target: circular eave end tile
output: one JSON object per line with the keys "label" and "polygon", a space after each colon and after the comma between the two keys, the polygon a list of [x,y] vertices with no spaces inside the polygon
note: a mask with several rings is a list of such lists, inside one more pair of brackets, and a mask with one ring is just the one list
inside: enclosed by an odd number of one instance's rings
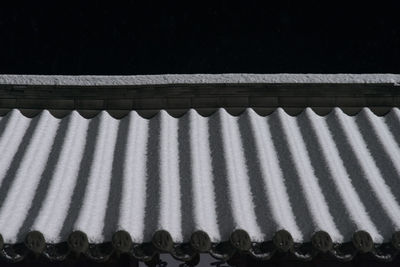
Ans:
{"label": "circular eave end tile", "polygon": [[44,237],[42,233],[38,231],[30,231],[26,236],[24,243],[27,248],[31,251],[37,254],[38,254],[42,253],[46,245]]}
{"label": "circular eave end tile", "polygon": [[132,246],[132,239],[129,233],[125,231],[121,230],[116,232],[115,232],[112,238],[112,244],[113,246],[118,252],[123,253],[127,253],[131,250]]}
{"label": "circular eave end tile", "polygon": [[392,245],[395,249],[399,251],[400,249],[400,231],[395,232],[392,236],[392,240],[391,241]]}
{"label": "circular eave end tile", "polygon": [[169,232],[164,230],[159,230],[155,232],[152,238],[152,243],[155,247],[157,249],[163,252],[171,252],[173,248],[173,241],[171,236]]}
{"label": "circular eave end tile", "polygon": [[332,240],[330,236],[327,232],[323,231],[319,231],[313,234],[311,241],[313,248],[320,252],[325,253],[331,250],[333,246],[333,244]]}
{"label": "circular eave end tile", "polygon": [[202,253],[207,252],[210,250],[211,246],[211,241],[207,233],[203,231],[197,231],[192,234],[190,241],[192,248],[198,252]]}
{"label": "circular eave end tile", "polygon": [[241,229],[238,229],[233,232],[232,233],[230,237],[230,241],[233,246],[234,247],[240,251],[249,251],[251,247],[251,240],[249,235],[246,231]]}
{"label": "circular eave end tile", "polygon": [[358,231],[353,234],[352,242],[354,246],[359,252],[363,253],[367,253],[372,251],[374,247],[373,241],[369,233],[365,231]]}
{"label": "circular eave end tile", "polygon": [[68,245],[71,251],[75,252],[76,253],[84,253],[88,250],[89,246],[89,244],[87,236],[84,232],[80,231],[75,231],[71,233],[68,238]]}
{"label": "circular eave end tile", "polygon": [[284,230],[280,230],[276,232],[273,238],[273,243],[278,250],[282,252],[286,252],[290,250],[293,246],[294,242],[292,237],[290,233],[288,231]]}

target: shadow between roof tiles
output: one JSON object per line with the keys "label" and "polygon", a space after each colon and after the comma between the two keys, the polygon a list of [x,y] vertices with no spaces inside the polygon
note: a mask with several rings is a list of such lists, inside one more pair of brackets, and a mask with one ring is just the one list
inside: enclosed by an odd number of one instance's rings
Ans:
{"label": "shadow between roof tiles", "polygon": [[311,123],[312,118],[303,113],[297,117],[297,119],[306,147],[318,184],[328,205],[330,215],[331,214],[337,228],[344,236],[351,236],[352,233],[358,230],[353,221],[352,222],[345,206],[344,201],[341,197],[334,182],[330,171],[325,158],[322,152],[323,148],[319,142]]}
{"label": "shadow between roof tiles", "polygon": [[307,239],[311,236],[314,227],[312,224],[312,215],[311,215],[304,198],[299,180],[295,168],[293,168],[294,164],[288,145],[287,138],[282,127],[282,122],[277,115],[264,118],[268,120],[268,124],[270,128],[272,140],[277,153],[276,153],[280,163],[285,185],[289,198],[290,204],[292,208],[296,222],[304,238]]}
{"label": "shadow between roof tiles", "polygon": [[217,114],[208,118],[209,130],[209,140],[211,151],[211,158],[212,170],[214,179],[213,183],[214,183],[215,196],[217,223],[218,223],[219,233],[222,240],[228,240],[231,230],[234,226],[234,220],[231,208],[229,204],[230,198],[228,190],[229,190],[228,174],[227,173],[226,161],[222,143],[221,120],[220,116],[216,116]]}
{"label": "shadow between roof tiles", "polygon": [[400,120],[393,111],[390,111],[385,117],[385,122],[389,129],[392,133],[394,138],[395,138],[396,142],[400,144]]}
{"label": "shadow between roof tiles", "polygon": [[86,138],[85,147],[83,151],[83,156],[80,165],[75,187],[72,195],[71,202],[68,209],[66,217],[61,230],[60,236],[61,240],[66,240],[69,235],[74,229],[74,224],[77,220],[81,209],[85,193],[86,188],[88,184],[89,175],[90,171],[90,167],[92,164],[94,155],[93,151],[95,151],[96,139],[97,134],[100,124],[100,119],[101,118],[97,117],[89,122],[88,130]]}
{"label": "shadow between roof tiles", "polygon": [[[123,165],[125,164],[124,159],[127,148],[129,128],[131,122],[124,123],[119,122],[116,145],[114,151],[112,168],[111,175],[112,176],[108,198],[106,210],[105,215],[103,231],[104,240],[111,240],[111,234],[113,230],[119,228],[118,221],[119,216],[120,218],[120,210],[122,194],[123,184]],[[126,116],[125,120],[129,120]]]}
{"label": "shadow between roof tiles", "polygon": [[[178,122],[178,138],[179,168],[180,186],[181,200],[180,198],[182,204],[181,209],[182,219],[181,217],[182,236],[189,237],[191,233],[195,231],[194,227],[194,217],[195,219],[194,209],[195,207],[193,197],[193,179],[191,170],[192,170],[191,162],[193,160],[189,149],[187,149],[190,145],[190,120],[188,112],[186,115],[181,118]],[[184,242],[188,242],[190,240],[184,240]]]}
{"label": "shadow between roof tiles", "polygon": [[153,233],[157,230],[159,226],[160,202],[160,193],[158,190],[160,187],[160,167],[158,163],[160,160],[159,150],[160,142],[160,138],[159,138],[161,127],[161,120],[159,116],[149,121],[149,128],[147,148],[147,154],[146,171],[147,175],[146,190],[145,215],[145,225],[144,229],[143,238],[144,242],[148,242],[152,237]]}
{"label": "shadow between roof tiles", "polygon": [[238,118],[238,125],[240,130],[241,140],[243,143],[243,147],[247,168],[251,193],[253,199],[257,223],[261,230],[265,235],[265,239],[271,239],[276,230],[279,229],[275,222],[272,218],[273,218],[270,205],[265,188],[260,168],[260,164],[263,164],[257,156],[257,149],[249,118],[248,119],[249,113],[248,112]]}
{"label": "shadow between roof tiles", "polygon": [[39,213],[44,201],[50,185],[51,180],[61,153],[60,153],[64,143],[66,137],[67,129],[71,121],[72,117],[68,120],[61,120],[54,141],[54,145],[53,145],[47,161],[46,166],[40,179],[39,184],[34,195],[31,206],[19,231],[17,236],[17,240],[21,241],[25,239],[25,234],[30,231],[33,227],[35,222],[34,220],[38,218]]}
{"label": "shadow between roof tiles", "polygon": [[[375,141],[378,139],[379,131],[372,125],[372,121],[368,119],[368,115],[366,110],[363,110],[355,119],[359,130],[365,141],[368,146],[368,150],[371,151],[371,155],[373,158],[384,179],[385,182],[389,187],[393,195],[396,199],[396,201],[400,203],[400,174],[397,169],[393,162],[387,153],[382,143]],[[394,138],[399,137],[396,135],[400,134],[400,130],[394,128],[390,129],[388,128]],[[383,127],[387,127],[390,123],[389,124],[385,123],[389,116],[385,116]],[[381,129],[382,131],[385,129]]]}
{"label": "shadow between roof tiles", "polygon": [[5,130],[7,126],[11,116],[6,116],[6,114],[2,115],[0,117],[1,120],[0,121],[0,138],[1,136],[4,132],[4,130]]}
{"label": "shadow between roof tiles", "polygon": [[[357,193],[365,207],[368,211],[368,215],[379,232],[385,239],[389,238],[392,233],[388,231],[388,227],[391,227],[392,223],[387,215],[382,208],[377,198],[372,194],[372,190],[369,184],[364,177],[362,168],[352,149],[348,139],[346,138],[344,130],[339,121],[338,114],[336,113],[331,113],[327,118],[327,123],[333,138],[336,144],[342,144],[336,147],[340,154],[346,170]],[[376,138],[373,142],[377,142]]]}
{"label": "shadow between roof tiles", "polygon": [[37,127],[40,118],[37,116],[30,121],[29,125],[15,154],[13,160],[12,158],[11,164],[6,173],[0,186],[0,207],[1,209],[5,201],[4,201],[11,186],[19,166],[24,156],[29,143],[32,138],[33,134]]}

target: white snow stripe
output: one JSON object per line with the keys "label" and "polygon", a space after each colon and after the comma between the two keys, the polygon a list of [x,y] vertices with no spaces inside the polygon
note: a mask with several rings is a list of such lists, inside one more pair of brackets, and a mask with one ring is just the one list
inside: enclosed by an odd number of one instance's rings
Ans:
{"label": "white snow stripe", "polygon": [[296,119],[287,114],[280,108],[277,111],[279,117],[282,122],[285,135],[287,139],[292,158],[294,162],[306,200],[308,206],[312,215],[317,230],[324,230],[330,234],[334,242],[342,242],[343,237],[338,230],[329,211],[329,209],[320,187],[319,188],[318,179],[315,175],[309,156]]}
{"label": "white snow stripe", "polygon": [[[165,118],[160,120],[164,141],[160,142],[160,163],[164,164],[164,175],[160,181],[160,215],[163,211],[167,222],[165,228],[160,216],[159,226],[171,232],[175,241],[186,240],[191,236],[182,236],[182,217],[191,214],[182,214],[180,194],[193,194],[194,228],[205,230],[213,240],[219,241],[219,235],[218,220],[215,209],[215,197],[211,156],[219,156],[226,161],[228,202],[232,209],[234,226],[245,229],[256,242],[253,229],[258,227],[249,182],[252,178],[247,171],[244,146],[238,122],[244,119],[249,121],[252,134],[249,138],[254,138],[257,158],[266,164],[260,164],[266,195],[271,206],[272,219],[276,221],[275,227],[284,228],[291,232],[295,240],[309,242],[309,237],[297,237],[295,233],[297,227],[290,201],[287,197],[284,179],[272,138],[273,132],[270,117],[260,117],[251,109],[247,117],[236,118],[220,109],[221,122],[223,153],[219,154],[211,153],[208,118],[204,118],[192,110],[189,116],[189,144],[192,173],[192,190],[183,192],[175,187],[185,177],[179,177],[179,154],[178,125],[179,119],[175,119],[164,113]],[[20,242],[17,237],[32,205],[41,205],[38,216],[34,220],[33,229],[43,232],[47,242],[62,242],[59,233],[68,215],[73,190],[79,185],[78,174],[85,146],[88,125],[91,120],[84,119],[77,113],[63,119],[70,120],[56,165],[43,203],[32,203],[45,168],[61,121],[53,117],[46,111],[34,119],[26,117],[16,109],[1,118],[4,128],[0,134],[0,190],[4,190],[2,182],[9,171],[15,172],[5,193],[0,204],[0,232],[8,243]],[[371,186],[370,198],[376,198],[393,223],[384,229],[373,224],[368,214],[373,207],[367,206],[362,202],[344,164],[344,159],[339,150],[341,144],[335,143],[334,134],[326,123],[333,117],[320,117],[308,110],[303,115],[309,116],[315,139],[327,166],[326,173],[330,178],[339,197],[345,207],[341,212],[348,215],[358,229],[368,231],[376,243],[383,239],[376,228],[384,233],[400,230],[400,206],[395,194],[386,182],[379,164],[380,157],[375,158],[362,133],[375,134],[377,140],[382,146],[382,152],[389,157],[396,169],[400,169],[398,156],[399,144],[392,127],[397,127],[400,120],[400,111],[394,107],[390,118],[376,117],[368,109],[365,118],[370,124],[357,124],[357,116],[353,118],[337,110],[335,114],[349,145],[361,167],[361,178]],[[119,228],[129,231],[135,242],[142,242],[146,227],[146,168],[149,121],[133,113],[128,117],[116,121],[106,114],[102,115],[97,133],[93,162],[89,166],[89,181],[82,204],[81,217],[85,208],[87,213],[83,231],[90,234],[90,242],[103,242],[103,232],[110,184],[112,164],[119,123],[129,123],[127,147],[123,169]],[[314,171],[304,141],[299,128],[298,117],[291,117],[285,114],[290,122],[282,121],[289,141],[293,138],[296,148],[289,150],[294,158],[303,155],[306,159],[296,159],[305,170],[298,172],[304,175]],[[308,180],[322,177],[302,178],[301,186],[311,187],[301,194],[311,208],[305,192],[312,192],[314,183],[318,187],[318,179],[309,184]],[[16,162],[15,154],[22,148],[23,152],[20,162]],[[321,202],[318,193],[315,197],[310,197],[316,203]],[[343,232],[344,241],[351,238],[348,232]],[[323,229],[333,236],[332,231],[323,224]],[[22,143],[24,136],[30,136],[26,143]],[[323,210],[325,204],[314,204]],[[166,147],[166,151],[162,152],[161,147]],[[295,162],[292,168],[298,169]],[[318,210],[314,213],[321,217]],[[260,241],[263,234],[261,228]],[[167,204],[161,204],[165,199]]]}
{"label": "white snow stripe", "polygon": [[391,111],[391,113],[394,113],[394,115],[399,122],[400,120],[400,109],[398,108],[392,108]]}
{"label": "white snow stripe", "polygon": [[7,115],[10,117],[0,138],[0,151],[1,155],[0,160],[0,187],[3,180],[20,145],[22,141],[23,137],[26,132],[28,127],[31,120],[22,115],[18,110],[15,109]]}
{"label": "white snow stripe", "polygon": [[172,237],[175,242],[182,242],[181,221],[181,200],[180,191],[179,162],[178,139],[178,119],[172,117],[167,112],[163,110],[160,114],[161,125],[160,142],[160,193],[161,197],[160,202],[160,207],[159,228],[169,231]]}
{"label": "white snow stripe", "polygon": [[202,230],[208,233],[212,241],[220,240],[220,234],[218,229],[213,179],[210,147],[209,140],[208,118],[201,117],[196,111],[191,110],[189,114],[190,118],[190,142],[191,152],[192,190],[194,205],[195,222],[197,230]]}
{"label": "white snow stripe", "polygon": [[230,115],[224,110],[220,108],[219,115],[220,113],[224,154],[226,163],[230,197],[235,226],[237,228],[245,229],[249,234],[252,240],[256,242],[264,240],[264,235],[260,230],[256,220],[256,216],[251,192],[250,188],[247,168],[238,125],[237,118]]}
{"label": "white snow stripe", "polygon": [[364,205],[363,204],[356,191],[346,170],[337,147],[330,132],[325,118],[323,118],[314,113],[311,109],[306,109],[306,115],[311,123],[313,131],[316,135],[325,160],[328,166],[328,170],[333,181],[352,221],[356,224],[358,230],[364,230],[369,232],[375,242],[382,242],[383,238],[379,233],[369,216]]}
{"label": "white snow stripe", "polygon": [[264,185],[265,194],[268,198],[272,212],[273,218],[279,230],[284,229],[290,232],[296,242],[302,242],[303,238],[302,234],[297,225],[286,189],[284,182],[284,178],[279,164],[279,160],[273,143],[267,119],[260,116],[251,110],[248,113],[253,135],[255,140],[257,153],[259,159]]}
{"label": "white snow stripe", "polygon": [[93,162],[90,168],[89,180],[87,185],[83,202],[83,205],[74,228],[82,231],[86,233],[90,242],[99,243],[104,241],[103,231],[105,214],[107,207],[111,178],[111,174],[118,129],[119,121],[113,118],[104,111],[100,115],[100,124],[94,153]]}
{"label": "white snow stripe", "polygon": [[69,210],[69,206],[72,199],[73,192],[75,187],[86,141],[86,138],[89,120],[82,117],[74,110],[69,117],[70,120],[58,162],[55,168],[47,194],[39,213],[32,229],[40,231],[44,234],[46,241],[56,243],[61,241],[60,234],[64,222]]}
{"label": "white snow stripe", "polygon": [[133,241],[139,243],[143,241],[145,212],[146,188],[146,181],[147,177],[146,170],[147,154],[148,132],[148,120],[141,117],[135,112],[131,112],[128,117],[123,119],[122,123],[129,123],[129,127],[123,171],[123,177],[122,196],[120,209],[119,228],[128,231],[131,235]]}
{"label": "white snow stripe", "polygon": [[291,74],[287,73],[271,74],[230,73],[223,74],[174,74],[152,75],[133,75],[129,76],[113,75],[104,76],[100,75],[10,75],[0,75],[0,84],[15,85],[48,85],[57,86],[61,85],[68,86],[119,86],[123,85],[127,86],[131,85],[180,84],[209,84],[214,83],[221,84],[254,84],[261,83],[274,84],[278,83],[285,84],[291,83],[296,84],[312,83],[323,84],[367,84],[365,83],[374,84],[378,83],[389,84],[400,84],[400,74]]}
{"label": "white snow stripe", "polygon": [[371,155],[363,138],[354,120],[354,118],[346,115],[339,109],[335,107],[335,114],[339,121],[353,151],[361,167],[365,177],[386,213],[392,221],[396,228],[396,230],[400,229],[400,208],[388,186],[385,182],[380,171]]}
{"label": "white snow stripe", "polygon": [[382,145],[385,151],[390,158],[397,173],[400,178],[400,148],[392,134],[388,128],[385,122],[383,117],[379,117],[372,113],[371,109],[365,108],[362,110],[367,114],[367,118],[370,122],[374,130],[375,135],[377,136],[379,141]]}
{"label": "white snow stripe", "polygon": [[6,242],[15,243],[18,232],[24,221],[31,206],[35,193],[49,156],[59,122],[59,120],[51,116],[48,111],[43,111],[41,115],[37,126],[32,137],[17,171],[11,187],[0,211],[0,228]]}

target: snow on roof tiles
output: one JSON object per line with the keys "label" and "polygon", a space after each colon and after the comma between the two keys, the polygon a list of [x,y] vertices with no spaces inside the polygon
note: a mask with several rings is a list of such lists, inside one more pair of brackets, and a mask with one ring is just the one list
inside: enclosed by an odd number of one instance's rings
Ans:
{"label": "snow on roof tiles", "polygon": [[376,84],[380,83],[389,84],[400,84],[400,74],[290,74],[286,73],[276,74],[267,74],[227,73],[225,74],[175,74],[153,75],[108,76],[96,75],[0,75],[0,85],[4,84],[11,85],[44,85],[75,86],[93,86],[154,85],[179,84],[222,84],[226,83],[231,84],[255,84],[259,83],[278,84],[292,83],[296,84],[309,83],[321,83],[325,84],[329,83],[336,84]]}
{"label": "snow on roof tiles", "polygon": [[335,243],[349,242],[356,231],[362,230],[368,232],[375,243],[389,242],[393,234],[400,229],[400,110],[394,107],[387,115],[379,117],[366,108],[355,116],[348,116],[336,107],[328,116],[321,117],[308,108],[298,116],[292,117],[279,107],[273,114],[263,117],[250,108],[240,116],[232,116],[223,109],[208,117],[202,117],[194,109],[177,119],[162,111],[151,119],[143,118],[133,111],[119,121],[104,111],[92,119],[85,119],[75,111],[61,119],[54,117],[46,110],[34,118],[25,117],[19,110],[13,110],[0,119],[0,231],[5,243],[20,243],[31,230],[41,231],[47,243],[58,243],[66,240],[71,232],[78,230],[86,234],[90,243],[109,242],[114,232],[124,230],[130,234],[134,243],[150,242],[156,230],[167,230],[175,243],[189,242],[192,232],[202,230],[208,234],[212,242],[227,241],[234,230],[243,229],[248,233],[252,242],[271,241],[276,231],[286,229],[297,243],[309,242],[316,231],[326,231]]}

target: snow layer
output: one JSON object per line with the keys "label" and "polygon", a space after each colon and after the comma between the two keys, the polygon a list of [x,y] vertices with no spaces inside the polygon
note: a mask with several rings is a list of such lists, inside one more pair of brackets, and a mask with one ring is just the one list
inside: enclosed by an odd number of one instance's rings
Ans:
{"label": "snow layer", "polygon": [[61,119],[54,118],[47,110],[33,118],[27,118],[15,109],[0,120],[0,232],[7,243],[22,242],[27,232],[37,230],[43,232],[47,242],[55,243],[65,241],[71,231],[81,230],[87,233],[90,242],[98,243],[110,240],[112,233],[118,230],[127,230],[135,242],[148,242],[156,229],[168,230],[175,242],[187,242],[192,232],[199,229],[208,233],[214,242],[228,240],[231,232],[238,228],[246,230],[254,241],[271,240],[276,230],[287,229],[297,242],[308,242],[315,231],[326,230],[335,242],[348,242],[355,230],[367,230],[375,242],[387,242],[395,230],[400,230],[400,161],[400,111],[396,108],[381,118],[367,109],[352,118],[337,108],[322,118],[309,109],[294,118],[280,109],[265,118],[250,109],[240,116],[232,116],[223,109],[206,118],[192,110],[177,119],[163,111],[151,119],[142,118],[134,111],[119,121],[104,111],[93,119],[85,119],[75,111]]}
{"label": "snow layer", "polygon": [[226,84],[279,83],[352,83],[395,84],[400,84],[400,74],[286,74],[282,74],[176,74],[154,75],[113,76],[103,76],[89,75],[85,76],[41,75],[0,75],[0,84],[7,85],[37,85],[92,86],[141,85],[189,84]]}

